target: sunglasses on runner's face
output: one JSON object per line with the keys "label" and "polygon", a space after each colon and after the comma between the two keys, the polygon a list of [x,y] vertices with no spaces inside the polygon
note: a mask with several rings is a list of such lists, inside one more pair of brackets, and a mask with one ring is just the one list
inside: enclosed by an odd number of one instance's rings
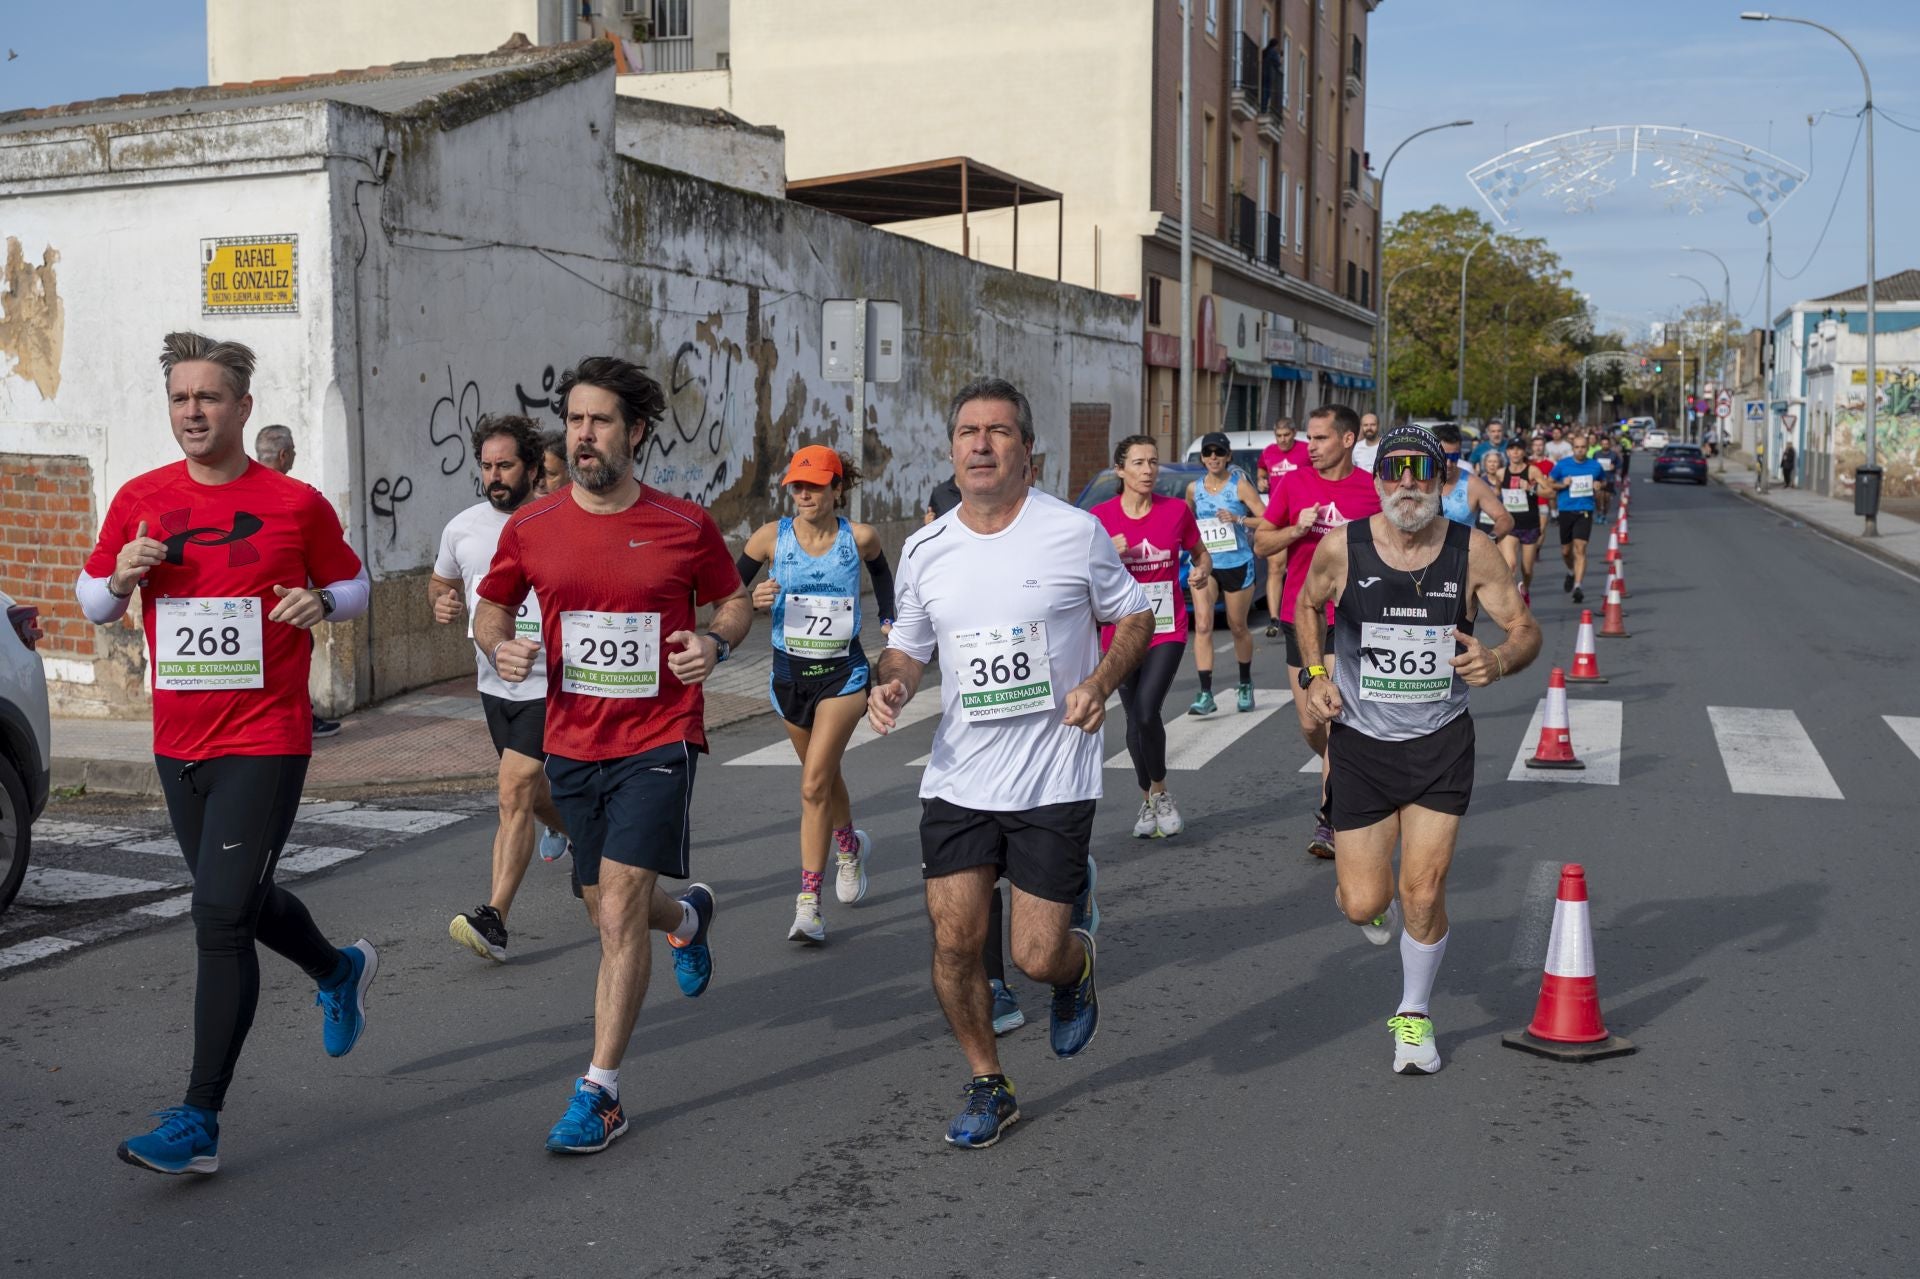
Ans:
{"label": "sunglasses on runner's face", "polygon": [[1428,454],[1397,454],[1378,459],[1378,472],[1390,482],[1397,482],[1404,476],[1410,474],[1417,481],[1431,480],[1438,474],[1439,464]]}
{"label": "sunglasses on runner's face", "polygon": [[1227,449],[1212,448],[1210,449],[1201,449],[1201,457],[1231,457],[1231,451]]}

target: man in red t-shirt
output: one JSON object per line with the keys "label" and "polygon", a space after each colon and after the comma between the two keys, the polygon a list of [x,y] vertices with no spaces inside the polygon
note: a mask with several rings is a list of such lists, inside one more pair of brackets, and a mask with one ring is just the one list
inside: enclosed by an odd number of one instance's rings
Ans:
{"label": "man in red t-shirt", "polygon": [[[1287,475],[1310,468],[1309,449],[1297,440],[1295,423],[1291,418],[1281,417],[1274,425],[1275,442],[1262,450],[1257,478],[1258,491],[1264,497],[1270,497]],[[1275,571],[1276,565],[1269,564],[1266,579],[1266,600],[1270,620],[1265,633],[1267,638],[1277,638],[1281,633],[1279,624],[1282,595],[1283,572]]]}
{"label": "man in red t-shirt", "polygon": [[1290,472],[1272,491],[1263,517],[1266,526],[1255,533],[1254,550],[1270,556],[1286,553],[1286,575],[1279,616],[1286,641],[1288,673],[1303,738],[1321,760],[1322,800],[1308,851],[1321,859],[1334,857],[1333,832],[1325,805],[1327,726],[1311,718],[1306,704],[1300,651],[1294,623],[1296,604],[1316,547],[1327,533],[1357,519],[1367,518],[1381,510],[1372,474],[1356,470],[1351,459],[1361,425],[1356,412],[1346,405],[1317,408],[1308,418],[1307,445],[1311,467]]}
{"label": "man in red t-shirt", "polygon": [[366,611],[370,588],[360,559],[346,543],[335,511],[316,490],[247,458],[244,438],[255,357],[248,347],[180,331],[166,336],[161,357],[173,434],[185,459],[133,478],[116,492],[75,590],[87,618],[102,625],[118,621],[139,591],[152,690],[155,759],[171,822],[193,881],[191,912],[198,955],[192,1070],[183,1105],[162,1111],[158,1128],[120,1144],[117,1155],[128,1163],[166,1173],[212,1173],[218,1168],[218,1115],[257,1006],[260,975],[255,941],[292,960],[319,984],[325,1051],[336,1057],[351,1051],[364,1026],[364,995],[379,966],[374,948],[363,939],[343,951],[327,941],[299,900],[273,882],[273,871],[292,827],[313,745],[308,680],[314,624],[358,617]]}
{"label": "man in red t-shirt", "polygon": [[[592,1060],[546,1144],[555,1153],[597,1153],[626,1130],[617,1077],[651,973],[651,929],[669,933],[679,988],[690,998],[705,992],[712,970],[708,936],[716,905],[710,887],[697,882],[676,899],[659,887],[658,878],[688,878],[691,794],[697,753],[706,751],[701,684],[750,630],[752,605],[717,526],[702,507],[646,487],[634,474],[635,462],[666,405],[660,385],[636,366],[613,357],[593,357],[566,373],[555,390],[566,428],[569,487],[517,511],[501,530],[491,569],[478,585],[473,639],[506,682],[524,681],[537,660],[547,669],[546,768],[553,801],[572,839],[578,876],[602,940]],[[541,639],[515,638],[515,613],[530,591],[539,597]],[[705,632],[697,627],[696,606],[715,605]]]}

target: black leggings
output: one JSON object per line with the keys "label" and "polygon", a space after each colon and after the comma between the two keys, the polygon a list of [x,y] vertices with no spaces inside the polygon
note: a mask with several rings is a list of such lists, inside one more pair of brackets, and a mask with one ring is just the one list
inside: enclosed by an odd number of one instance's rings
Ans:
{"label": "black leggings", "polygon": [[1163,782],[1166,775],[1166,734],[1162,718],[1162,708],[1173,681],[1180,670],[1186,644],[1182,641],[1151,646],[1140,664],[1123,681],[1118,690],[1126,716],[1126,742],[1140,789],[1145,793],[1153,782]]}
{"label": "black leggings", "polygon": [[223,756],[195,762],[155,756],[172,826],[193,879],[192,905],[198,960],[194,1018],[194,1055],[186,1104],[219,1111],[255,1014],[260,976],[255,940],[291,960],[318,983],[334,973],[342,955],[319,931],[301,901],[272,882],[272,872],[294,822],[309,757],[303,756]]}

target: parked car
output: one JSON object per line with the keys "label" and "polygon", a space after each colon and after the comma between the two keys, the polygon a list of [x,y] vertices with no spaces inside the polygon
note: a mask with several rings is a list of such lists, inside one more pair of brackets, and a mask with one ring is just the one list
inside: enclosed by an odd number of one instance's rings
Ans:
{"label": "parked car", "polygon": [[50,731],[49,708],[44,669],[35,647],[42,634],[38,625],[38,608],[19,604],[0,591],[0,606],[6,611],[6,626],[0,629],[0,911],[4,911],[17,894],[26,871],[31,848],[31,828],[48,801],[50,786]]}
{"label": "parked car", "polygon": [[1640,447],[1651,450],[1665,448],[1670,444],[1670,438],[1667,432],[1655,426],[1646,430],[1640,442]]}
{"label": "parked car", "polygon": [[[1275,442],[1271,431],[1234,431],[1227,433],[1232,451],[1232,462],[1256,488],[1260,488],[1260,474],[1259,459],[1265,448]],[[1188,447],[1183,464],[1203,469],[1200,453],[1200,441],[1197,437]],[[1304,439],[1304,431],[1299,438]]]}
{"label": "parked car", "polygon": [[[1155,493],[1185,500],[1187,485],[1205,476],[1204,465],[1183,463],[1162,463],[1155,485]],[[1099,472],[1083,489],[1074,504],[1086,511],[1120,493],[1120,478],[1111,467]],[[1267,560],[1256,556],[1253,583],[1255,595],[1252,612],[1256,613],[1264,607]],[[1181,558],[1181,584],[1184,592],[1190,561],[1183,551]],[[1224,627],[1224,597],[1216,601],[1215,612]],[[1255,433],[1239,432],[1236,436],[1251,435]],[[1238,457],[1238,439],[1234,446]]]}
{"label": "parked car", "polygon": [[1707,470],[1704,456],[1699,446],[1688,444],[1667,444],[1659,453],[1653,462],[1652,479],[1657,483],[1667,479],[1690,480],[1699,485],[1707,484]]}

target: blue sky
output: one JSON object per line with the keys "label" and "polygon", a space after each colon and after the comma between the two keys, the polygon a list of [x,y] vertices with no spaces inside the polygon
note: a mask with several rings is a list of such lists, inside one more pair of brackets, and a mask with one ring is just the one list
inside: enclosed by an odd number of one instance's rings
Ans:
{"label": "blue sky", "polygon": [[[1604,124],[1683,125],[1747,142],[1812,172],[1808,182],[1775,214],[1775,308],[1858,285],[1864,278],[1864,139],[1842,191],[1839,182],[1857,131],[1863,94],[1857,67],[1842,46],[1820,31],[1788,24],[1740,22],[1740,9],[1770,7],[1748,0],[1384,0],[1370,21],[1368,143],[1377,167],[1404,136],[1431,123],[1470,117],[1477,125],[1421,137],[1395,160],[1385,197],[1387,215],[1436,203],[1469,204],[1488,213],[1464,175],[1473,166],[1535,139]],[[1525,234],[1545,237],[1609,320],[1654,319],[1700,299],[1697,287],[1668,273],[1697,275],[1720,297],[1722,272],[1710,257],[1680,249],[1689,244],[1717,252],[1731,269],[1733,310],[1759,323],[1765,232],[1745,219],[1752,206],[1735,196],[1696,215],[1669,209],[1648,184],[1645,164],[1638,181],[1625,180],[1591,212],[1571,213],[1533,193],[1510,216]],[[1905,0],[1786,0],[1771,11],[1811,18],[1840,30],[1861,52],[1874,79],[1876,106],[1920,131],[1920,4]],[[1920,266],[1920,137],[1881,113],[1876,121],[1877,275]],[[1809,133],[1807,116],[1831,109],[1847,114],[1823,116]],[[1831,209],[1832,224],[1815,252]]]}
{"label": "blue sky", "polygon": [[[1853,62],[1831,38],[1805,27],[1739,22],[1739,0],[1385,0],[1371,18],[1367,137],[1377,165],[1405,135],[1427,124],[1465,116],[1477,125],[1420,138],[1396,160],[1386,194],[1387,214],[1437,203],[1482,205],[1464,176],[1469,168],[1521,143],[1599,124],[1667,124],[1693,127],[1765,148],[1813,174],[1775,218],[1776,268],[1799,279],[1775,279],[1775,307],[1857,285],[1864,277],[1863,154],[1856,154],[1843,191],[1839,182],[1857,131],[1861,89]],[[1746,204],[1735,198],[1695,216],[1667,209],[1643,179],[1622,185],[1592,212],[1571,214],[1535,195],[1512,216],[1523,232],[1546,237],[1609,320],[1651,320],[1698,298],[1698,289],[1668,272],[1692,273],[1720,291],[1720,270],[1710,257],[1680,250],[1688,243],[1718,252],[1732,271],[1733,308],[1751,322],[1759,321],[1763,232],[1745,221]],[[0,64],[0,110],[204,83],[204,0],[95,0],[83,40],[61,6],[40,0],[0,0],[0,42],[20,55]],[[1876,128],[1879,275],[1920,266],[1920,131],[1920,104],[1920,3],[1903,0],[1784,0],[1796,12],[1843,30],[1867,58],[1882,114]],[[1848,114],[1822,116],[1809,132],[1807,116],[1829,110]]]}

